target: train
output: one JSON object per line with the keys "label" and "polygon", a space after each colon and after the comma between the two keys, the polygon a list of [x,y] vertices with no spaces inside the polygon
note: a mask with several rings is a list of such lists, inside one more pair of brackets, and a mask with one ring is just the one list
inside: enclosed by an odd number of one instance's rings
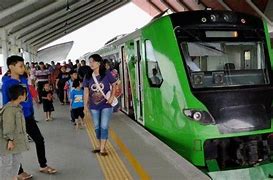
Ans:
{"label": "train", "polygon": [[178,153],[193,164],[206,172],[213,180],[220,176],[235,179],[264,179],[273,177],[273,126],[272,119],[273,79],[272,75],[273,57],[267,23],[258,17],[238,12],[205,10],[196,11],[180,12],[154,18],[145,26],[129,34],[116,37],[109,41],[100,49],[94,52],[89,52],[84,56],[88,59],[89,54],[96,53],[100,54],[103,58],[110,59],[117,64],[123,89],[123,93],[120,100],[120,110],[132,117],[145,128],[151,132]]}

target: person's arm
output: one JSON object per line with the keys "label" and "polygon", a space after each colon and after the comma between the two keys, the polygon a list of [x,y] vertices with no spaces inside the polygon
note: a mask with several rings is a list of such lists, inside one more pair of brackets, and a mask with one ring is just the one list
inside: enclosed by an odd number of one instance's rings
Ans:
{"label": "person's arm", "polygon": [[3,135],[4,139],[6,139],[8,143],[8,150],[12,150],[14,147],[14,138],[16,126],[16,115],[10,108],[6,108],[3,113]]}
{"label": "person's arm", "polygon": [[58,89],[58,85],[59,79],[56,79],[55,86],[56,89]]}
{"label": "person's arm", "polygon": [[67,90],[63,89],[64,93],[64,104],[68,103],[67,102]]}
{"label": "person's arm", "polygon": [[108,100],[107,99],[107,103],[111,104],[112,103],[115,96],[117,85],[117,80],[109,70],[107,73],[107,75],[108,79],[111,84],[112,88],[111,90],[111,94]]}
{"label": "person's arm", "polygon": [[116,82],[111,84],[112,87],[111,94],[108,100],[107,101],[108,104],[112,104],[113,100],[114,100],[117,86],[117,83]]}
{"label": "person's arm", "polygon": [[2,89],[2,93],[3,105],[7,104],[8,103],[10,99],[9,100],[8,93],[9,85],[5,82],[4,84],[3,82]]}
{"label": "person's arm", "polygon": [[87,113],[89,108],[88,109],[89,95],[89,88],[88,87],[84,87],[84,113]]}
{"label": "person's arm", "polygon": [[83,66],[79,67],[78,72],[77,70],[78,73],[79,79],[83,79],[82,74],[82,67]]}
{"label": "person's arm", "polygon": [[70,103],[70,110],[72,110],[72,105],[74,97],[74,92],[73,89],[70,93],[69,101]]}

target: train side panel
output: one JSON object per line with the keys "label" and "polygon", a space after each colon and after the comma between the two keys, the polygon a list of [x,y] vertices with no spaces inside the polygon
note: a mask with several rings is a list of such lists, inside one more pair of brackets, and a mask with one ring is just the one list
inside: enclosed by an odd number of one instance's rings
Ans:
{"label": "train side panel", "polygon": [[[191,94],[186,76],[185,70],[173,31],[172,25],[169,18],[165,17],[160,20],[155,22],[151,25],[144,27],[142,33],[143,33],[144,53],[142,57],[144,58],[143,64],[143,68],[145,93],[145,127],[146,127],[164,140],[169,145],[179,153],[197,164],[204,165],[202,146],[202,141],[195,132],[196,126],[201,126],[197,124],[194,124],[185,117],[182,110],[190,106],[201,106],[203,105],[192,96],[184,95],[187,94]],[[147,74],[148,67],[147,67],[149,59],[147,59],[147,51],[145,55],[145,46],[148,40],[151,42],[153,49],[154,56],[157,61],[162,75],[163,81],[160,87],[151,87]]]}

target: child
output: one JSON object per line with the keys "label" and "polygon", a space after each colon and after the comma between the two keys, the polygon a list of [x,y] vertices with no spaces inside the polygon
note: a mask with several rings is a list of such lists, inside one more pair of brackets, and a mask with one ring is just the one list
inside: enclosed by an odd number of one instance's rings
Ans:
{"label": "child", "polygon": [[[67,94],[70,99],[70,94],[73,89],[74,89],[73,86],[73,81],[76,79],[78,79],[78,75],[76,71],[72,70],[68,73],[70,74],[70,79],[67,81],[66,81],[64,89],[67,90]],[[71,110],[70,112],[71,117],[71,121],[74,125],[75,123],[75,119],[73,114]]]}
{"label": "child", "polygon": [[70,107],[72,111],[72,113],[75,119],[76,125],[76,129],[80,128],[79,127],[79,125],[81,125],[81,129],[84,125],[83,121],[84,115],[84,111],[83,113],[84,108],[83,95],[84,93],[82,87],[81,89],[81,84],[79,80],[77,79],[76,78],[73,82],[73,86],[71,86],[75,88],[71,91],[70,96]]}
{"label": "child", "polygon": [[[40,172],[45,173],[52,174],[57,172],[57,170],[47,165],[47,160],[45,154],[45,146],[44,139],[37,124],[35,120],[34,114],[34,110],[32,100],[31,94],[29,92],[29,87],[26,79],[23,75],[25,71],[24,64],[24,59],[20,56],[14,55],[7,58],[7,62],[8,72],[2,78],[2,91],[3,105],[7,104],[10,100],[8,96],[8,90],[12,85],[16,85],[20,84],[27,88],[27,100],[21,103],[24,115],[26,125],[26,129],[28,134],[33,140],[35,144],[38,160],[40,167]],[[32,175],[25,172],[21,166],[19,171],[19,175],[21,179],[28,179],[32,177]]]}
{"label": "child", "polygon": [[70,97],[70,92],[74,89],[73,86],[73,81],[76,79],[78,79],[78,75],[76,71],[72,70],[68,73],[70,74],[70,79],[66,81],[64,89],[68,91],[67,92],[68,97]]}
{"label": "child", "polygon": [[21,85],[14,85],[9,88],[8,93],[10,100],[2,109],[2,116],[0,120],[0,135],[1,133],[0,140],[0,180],[9,180],[11,179],[16,180],[20,165],[22,157],[22,152],[28,150],[29,147],[26,130],[25,121],[22,108],[20,103],[26,101],[26,89]]}
{"label": "child", "polygon": [[47,84],[44,84],[44,88],[42,92],[42,97],[43,109],[45,113],[45,118],[46,118],[45,120],[47,121],[52,120],[51,113],[53,110],[54,112],[53,99],[53,93],[50,87],[49,83],[45,83]]}

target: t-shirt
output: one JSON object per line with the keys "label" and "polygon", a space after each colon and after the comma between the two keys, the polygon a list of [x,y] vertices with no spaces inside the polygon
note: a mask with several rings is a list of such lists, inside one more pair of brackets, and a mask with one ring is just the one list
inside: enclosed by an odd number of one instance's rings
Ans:
{"label": "t-shirt", "polygon": [[59,79],[58,85],[60,86],[64,86],[66,81],[69,79],[69,74],[66,72],[60,72],[57,79]]}
{"label": "t-shirt", "polygon": [[42,96],[43,97],[50,98],[50,100],[48,99],[42,99],[43,102],[48,102],[52,103],[53,101],[53,92],[51,90],[47,91],[43,90],[41,94]]}
{"label": "t-shirt", "polygon": [[[90,109],[94,109],[99,110],[112,107],[111,105],[106,103],[107,101],[97,87],[97,86],[92,77],[90,79],[86,79],[86,77],[83,82],[83,86],[88,88],[89,90],[89,100],[90,104],[89,105]],[[106,73],[103,79],[100,79],[100,75],[96,76],[98,82],[101,88],[105,95],[108,91],[110,91],[110,85],[116,82],[116,80],[110,71],[106,71]]]}
{"label": "t-shirt", "polygon": [[32,97],[29,91],[29,88],[27,80],[24,76],[20,76],[20,80],[18,80],[11,78],[12,77],[8,75],[4,75],[2,78],[2,91],[3,105],[7,104],[10,100],[9,96],[8,95],[8,89],[13,85],[15,85],[19,84],[27,88],[27,100],[19,104],[21,104],[23,108],[23,111],[25,118],[29,118],[29,117],[33,116],[34,112],[32,100]]}
{"label": "t-shirt", "polygon": [[37,82],[45,82],[49,80],[49,76],[50,74],[49,70],[45,69],[43,70],[37,70],[35,73],[36,79],[37,77]]}
{"label": "t-shirt", "polygon": [[69,79],[69,80],[65,82],[65,91],[66,89],[69,93],[74,89],[73,84],[73,83],[72,79]]}
{"label": "t-shirt", "polygon": [[84,91],[82,89],[78,90],[79,89],[73,89],[70,93],[70,98],[72,101],[71,105],[72,109],[75,109],[80,107],[84,107],[84,100],[83,102]]}

